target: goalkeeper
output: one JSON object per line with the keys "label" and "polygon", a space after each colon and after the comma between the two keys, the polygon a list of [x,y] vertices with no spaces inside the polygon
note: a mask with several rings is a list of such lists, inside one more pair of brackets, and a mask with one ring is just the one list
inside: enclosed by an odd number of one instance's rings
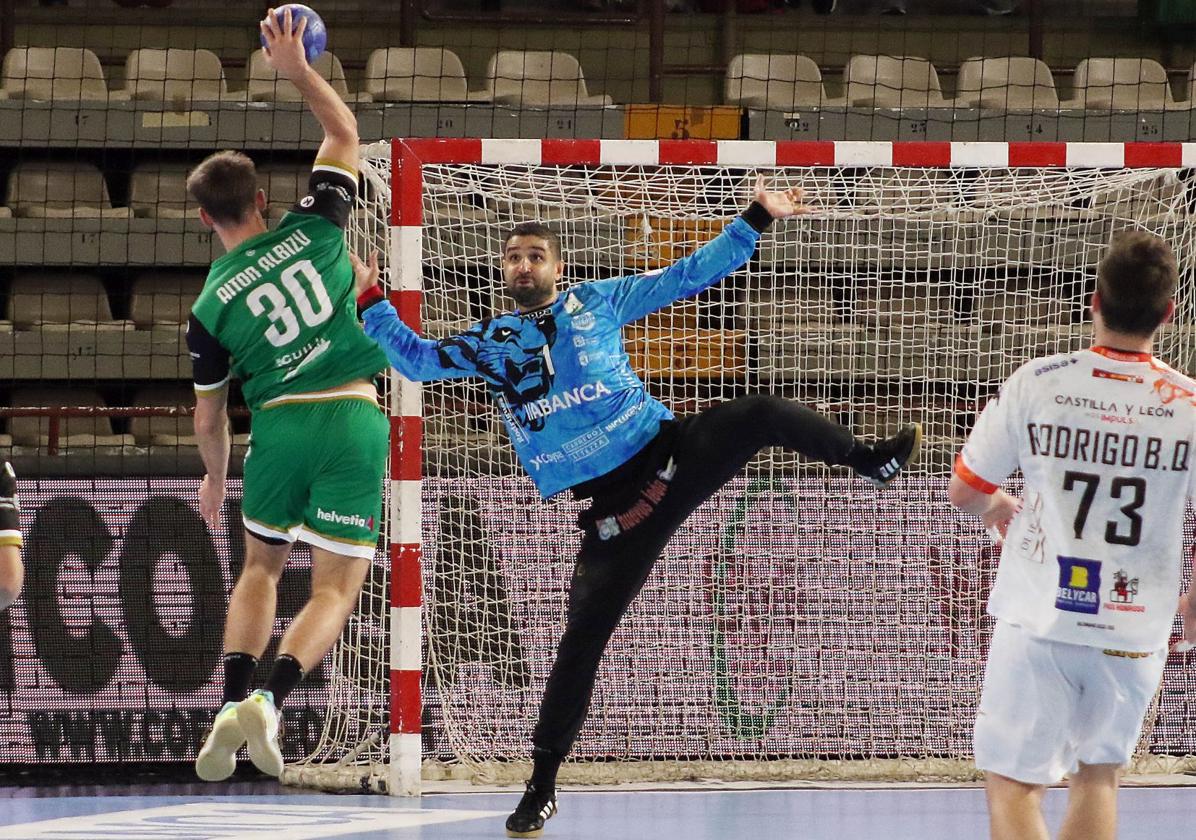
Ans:
{"label": "goalkeeper", "polygon": [[380,342],[392,366],[412,381],[479,376],[485,381],[521,462],[545,499],[567,489],[592,503],[578,518],[583,535],[569,591],[567,622],[545,690],[533,739],[533,772],[521,802],[505,823],[509,837],[533,837],[556,811],[555,777],[586,717],[599,662],[612,633],[669,540],[689,514],[733,477],[758,451],[775,445],[832,465],[844,465],[883,487],[917,454],[921,428],[911,424],[891,438],[870,445],[855,438],[851,432],[796,402],[765,394],[737,398],[680,419],[649,394],[632,369],[621,339],[622,326],[710,287],[749,261],[759,238],[774,220],[804,213],[800,190],[766,191],[762,177],[755,186],[755,201],[715,239],[663,270],[560,288],[565,270],[558,237],[541,223],[516,225],[504,239],[501,261],[504,282],[516,310],[483,320],[464,333],[439,340],[422,339],[400,321],[377,284],[376,254],[367,267],[354,259],[366,334]]}

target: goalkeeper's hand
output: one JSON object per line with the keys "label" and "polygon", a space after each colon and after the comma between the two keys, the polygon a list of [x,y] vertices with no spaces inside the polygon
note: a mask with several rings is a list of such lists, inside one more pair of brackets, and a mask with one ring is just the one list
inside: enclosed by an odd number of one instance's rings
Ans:
{"label": "goalkeeper's hand", "polygon": [[350,252],[349,256],[353,267],[355,278],[355,293],[359,296],[378,284],[380,273],[377,251],[372,251],[364,263],[356,254]]}
{"label": "goalkeeper's hand", "polygon": [[365,262],[350,251],[349,257],[355,274],[355,291],[357,299],[357,306],[359,314],[374,304],[385,299],[385,294],[378,283],[380,272],[377,251],[372,251]]}
{"label": "goalkeeper's hand", "polygon": [[757,178],[754,189],[754,200],[764,207],[775,220],[795,215],[811,213],[811,208],[801,203],[803,191],[800,187],[792,187],[786,190],[773,192],[767,190],[764,176],[760,174]]}

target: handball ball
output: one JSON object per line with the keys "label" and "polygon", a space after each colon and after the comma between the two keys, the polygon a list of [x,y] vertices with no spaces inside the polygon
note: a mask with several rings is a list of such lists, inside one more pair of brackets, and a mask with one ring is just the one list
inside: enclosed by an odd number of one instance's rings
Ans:
{"label": "handball ball", "polygon": [[[297,27],[301,19],[307,19],[306,28],[303,33],[303,43],[308,63],[312,63],[325,50],[327,42],[327,32],[324,22],[312,8],[302,4],[292,3],[275,8],[275,13],[280,29],[285,28],[285,10],[291,9],[293,27]],[[261,39],[262,47],[267,46],[263,35]]]}

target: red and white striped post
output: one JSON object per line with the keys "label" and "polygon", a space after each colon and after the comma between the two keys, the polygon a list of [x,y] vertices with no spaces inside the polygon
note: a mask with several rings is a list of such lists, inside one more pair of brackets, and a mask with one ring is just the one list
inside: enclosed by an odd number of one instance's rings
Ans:
{"label": "red and white striped post", "polygon": [[[392,794],[418,796],[421,788],[421,646],[422,592],[421,567],[422,385],[397,376],[390,391],[391,442],[390,589],[391,710],[389,744],[389,790]],[[392,281],[390,297],[402,320],[419,333],[422,286],[422,181],[420,160],[399,142],[392,144],[393,197],[390,224],[390,269]]]}

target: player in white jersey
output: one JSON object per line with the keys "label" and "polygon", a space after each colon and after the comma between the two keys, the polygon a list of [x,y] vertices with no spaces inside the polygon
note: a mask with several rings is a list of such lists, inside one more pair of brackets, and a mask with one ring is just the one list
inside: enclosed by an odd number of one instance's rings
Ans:
{"label": "player in white jersey", "polygon": [[[1192,457],[1196,427],[1196,383],[1151,356],[1154,334],[1173,314],[1178,267],[1168,245],[1156,236],[1138,230],[1116,237],[1099,265],[1096,291],[1091,301],[1096,343],[1089,349],[1036,359],[1018,369],[985,408],[955,464],[948,495],[957,508],[975,514],[1004,541],[997,577],[987,608],[996,620],[973,741],[977,767],[985,772],[992,839],[997,840],[1047,840],[1041,805],[1044,786],[1069,776],[1069,806],[1059,840],[1113,840],[1119,770],[1131,757],[1146,713],[1162,675],[1181,582],[1182,526],[1186,502],[1196,494]],[[1019,467],[1024,477],[1024,501],[998,487]],[[1187,624],[1196,631],[1196,612]]]}

